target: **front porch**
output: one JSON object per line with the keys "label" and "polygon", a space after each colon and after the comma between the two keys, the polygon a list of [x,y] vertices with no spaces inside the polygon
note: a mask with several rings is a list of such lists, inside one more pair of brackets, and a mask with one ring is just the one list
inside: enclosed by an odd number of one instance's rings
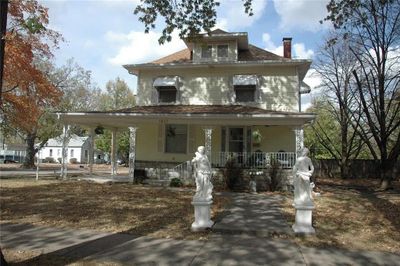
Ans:
{"label": "front porch", "polygon": [[[207,154],[213,167],[218,168],[224,167],[228,160],[234,160],[240,167],[248,169],[264,169],[277,162],[282,168],[289,169],[293,166],[298,152],[302,147],[302,126],[314,118],[313,114],[269,111],[257,108],[242,106],[143,106],[112,112],[66,113],[58,113],[59,119],[64,123],[64,137],[68,138],[69,125],[75,124],[87,127],[90,134],[89,171],[92,175],[94,135],[94,129],[99,126],[111,129],[112,133],[111,150],[111,176],[117,176],[116,145],[119,131],[125,128],[130,128],[129,176],[133,182],[135,177],[135,169],[157,172],[153,176],[163,179],[173,178],[176,172],[183,172],[189,173],[190,163],[198,146],[205,146]],[[63,159],[61,175],[65,178],[66,172],[65,163]],[[165,163],[169,167],[158,167]],[[63,154],[66,154],[66,147],[63,147]],[[188,176],[179,174],[179,177]]]}

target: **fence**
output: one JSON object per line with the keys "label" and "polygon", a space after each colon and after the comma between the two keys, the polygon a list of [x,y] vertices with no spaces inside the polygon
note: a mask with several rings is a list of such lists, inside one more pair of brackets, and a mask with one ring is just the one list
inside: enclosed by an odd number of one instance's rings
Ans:
{"label": "fence", "polygon": [[[359,159],[357,160],[350,160],[349,175],[352,178],[379,178],[380,172],[379,162],[374,160],[363,160]],[[314,176],[323,177],[325,178],[340,177],[340,170],[339,161],[332,159],[320,159],[318,160],[313,160],[314,168],[315,166]],[[400,161],[397,161],[393,169],[393,179],[400,179]]]}

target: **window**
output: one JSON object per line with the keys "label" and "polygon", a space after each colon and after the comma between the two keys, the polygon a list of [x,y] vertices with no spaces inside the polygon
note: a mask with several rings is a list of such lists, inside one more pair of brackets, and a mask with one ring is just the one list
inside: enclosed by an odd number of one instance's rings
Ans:
{"label": "window", "polygon": [[201,58],[211,58],[212,56],[212,46],[210,45],[205,45],[207,46],[202,46],[201,54]]}
{"label": "window", "polygon": [[235,91],[236,98],[236,102],[254,102],[255,100],[255,96],[256,86],[254,85],[240,85],[234,87]]}
{"label": "window", "polygon": [[173,103],[177,102],[178,98],[179,77],[177,76],[162,76],[156,78],[153,83],[154,90],[154,94],[153,99],[154,103],[162,103],[160,104],[167,103]]}
{"label": "window", "polygon": [[228,45],[218,45],[217,50],[217,54],[218,58],[227,58],[228,56]]}
{"label": "window", "polygon": [[73,158],[74,156],[74,149],[71,149],[70,153],[70,157]]}
{"label": "window", "polygon": [[162,87],[158,87],[158,102],[161,103],[175,103],[176,101],[177,90],[176,89],[174,86],[164,86]]}
{"label": "window", "polygon": [[59,149],[57,149],[57,156],[60,156],[61,154],[61,150]]}
{"label": "window", "polygon": [[52,157],[53,155],[53,150],[51,148],[49,151],[49,156]]}
{"label": "window", "polygon": [[168,153],[186,153],[187,151],[187,125],[181,125],[169,124],[171,125],[166,125],[165,132],[165,152]]}

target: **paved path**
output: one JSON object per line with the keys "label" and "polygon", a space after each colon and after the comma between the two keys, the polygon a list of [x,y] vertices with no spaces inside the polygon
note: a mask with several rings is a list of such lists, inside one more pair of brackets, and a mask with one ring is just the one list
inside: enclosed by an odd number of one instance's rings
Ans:
{"label": "paved path", "polygon": [[[271,265],[400,265],[400,256],[393,254],[378,252],[362,252],[333,249],[320,249],[299,247],[290,240],[273,238],[268,236],[275,233],[291,234],[290,228],[283,219],[278,209],[280,198],[275,196],[267,197],[260,195],[238,194],[232,194],[233,199],[231,208],[214,226],[213,233],[208,241],[189,241],[169,239],[158,239],[147,237],[136,237],[132,235],[122,234],[100,233],[88,230],[61,229],[26,225],[0,224],[1,243],[2,247],[20,250],[34,250],[46,254],[65,256],[75,261],[82,259],[94,259],[101,261],[114,262],[129,265]],[[251,228],[246,230],[242,227]]]}

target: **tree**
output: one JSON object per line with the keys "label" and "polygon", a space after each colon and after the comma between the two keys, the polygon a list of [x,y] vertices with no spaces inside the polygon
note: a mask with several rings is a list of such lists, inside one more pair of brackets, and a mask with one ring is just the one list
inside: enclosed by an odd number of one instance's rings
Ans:
{"label": "tree", "polygon": [[400,64],[398,51],[400,47],[400,0],[354,0],[350,1],[344,0],[331,0],[327,7],[329,13],[325,20],[332,22],[336,30],[348,39],[350,50],[356,60],[355,62],[360,67],[352,71],[356,84],[356,89],[362,108],[362,122],[368,127],[359,127],[358,131],[370,150],[374,158],[379,160],[381,173],[381,189],[388,189],[392,176],[392,169],[400,154],[400,103],[395,99],[400,87]]}
{"label": "tree", "polygon": [[34,155],[34,140],[38,130],[38,121],[42,119],[46,113],[45,109],[49,106],[53,106],[58,103],[62,94],[46,77],[40,70],[35,62],[35,58],[50,59],[52,56],[51,47],[57,47],[58,43],[61,38],[60,34],[47,28],[48,24],[48,10],[35,0],[26,0],[22,1],[12,0],[9,7],[8,12],[9,17],[7,33],[5,39],[4,78],[2,91],[3,101],[1,105],[1,109],[3,113],[3,121],[16,128],[26,136],[26,141],[29,147],[27,159],[24,165],[28,167],[32,167],[34,163],[32,159]]}
{"label": "tree", "polygon": [[[209,33],[216,23],[216,18],[217,14],[216,9],[220,4],[218,1],[212,0],[205,0],[201,1],[195,0],[190,0],[182,1],[177,0],[173,1],[157,0],[142,0],[140,4],[135,9],[134,13],[139,15],[139,19],[145,26],[145,32],[147,33],[156,26],[157,19],[161,16],[164,20],[164,27],[162,31],[162,35],[159,39],[160,44],[171,41],[171,35],[174,30],[178,30],[180,39],[192,37],[201,32],[204,31]],[[245,13],[251,16],[253,15],[252,11],[251,0],[243,0]]]}
{"label": "tree", "polygon": [[[126,108],[129,108],[135,105],[135,97],[126,82],[118,77],[114,80],[107,81],[106,87],[106,91],[100,95],[100,111],[115,110]],[[121,157],[128,163],[129,149],[129,130],[124,130],[119,133],[117,142],[118,148],[117,148],[119,157]],[[105,152],[110,153],[111,149],[111,130],[104,130],[104,133],[99,136],[96,141],[96,147],[101,150]]]}
{"label": "tree", "polygon": [[126,82],[118,77],[114,80],[111,80],[106,83],[106,93],[102,93],[100,96],[100,101],[99,108],[104,111],[109,110],[115,110],[125,108],[129,108],[135,105],[135,97]]}
{"label": "tree", "polygon": [[[332,33],[326,43],[319,52],[314,67],[316,72],[321,79],[321,87],[325,101],[314,110],[318,112],[318,117],[312,127],[317,141],[328,151],[331,156],[339,162],[341,177],[345,178],[349,177],[350,159],[357,158],[361,151],[364,143],[357,134],[360,124],[360,107],[354,93],[354,83],[352,77],[352,71],[357,69],[358,65],[354,63],[355,59],[349,48],[347,41]],[[333,126],[339,134],[331,131]]]}

